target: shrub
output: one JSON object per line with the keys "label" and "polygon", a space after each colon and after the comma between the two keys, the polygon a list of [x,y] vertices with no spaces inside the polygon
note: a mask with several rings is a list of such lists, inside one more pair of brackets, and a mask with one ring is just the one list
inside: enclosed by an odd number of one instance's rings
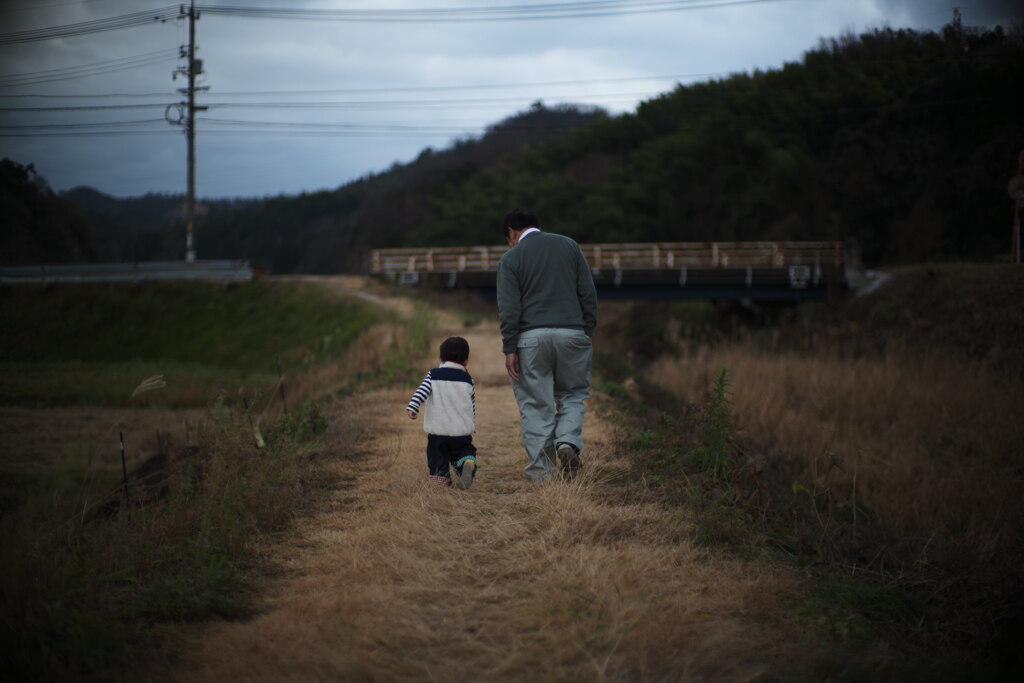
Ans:
{"label": "shrub", "polygon": [[704,473],[709,475],[715,480],[725,477],[730,471],[734,462],[734,449],[732,445],[734,429],[730,412],[731,405],[727,368],[722,367],[715,382],[704,415],[700,446],[691,450],[688,455],[690,459]]}

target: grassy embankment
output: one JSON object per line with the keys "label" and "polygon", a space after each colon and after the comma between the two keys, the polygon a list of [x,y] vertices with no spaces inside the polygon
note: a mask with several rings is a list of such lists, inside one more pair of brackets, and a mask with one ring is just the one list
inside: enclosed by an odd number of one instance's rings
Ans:
{"label": "grassy embankment", "polygon": [[[1019,464],[1024,427],[1018,412],[1024,403],[1024,302],[1024,273],[1017,267],[951,266],[903,271],[878,292],[835,308],[807,308],[799,318],[764,327],[727,326],[710,306],[686,304],[626,307],[610,316],[608,335],[622,345],[630,364],[606,357],[604,390],[626,406],[634,427],[640,493],[682,506],[692,516],[697,540],[800,565],[816,579],[799,612],[847,642],[894,644],[898,650],[953,661],[969,660],[972,673],[1020,665],[1015,645],[1022,611],[1021,549],[1024,545],[1024,485]],[[954,679],[969,670],[955,667],[943,671]],[[657,318],[664,326],[637,324]]]}
{"label": "grassy embankment", "polygon": [[[0,298],[0,314],[5,323],[0,335],[0,403],[30,406],[79,404],[125,406],[141,378],[162,374],[167,384],[157,403],[172,407],[204,406],[218,390],[235,391],[241,386],[261,386],[276,379],[276,360],[290,371],[333,358],[374,319],[369,307],[343,304],[310,286],[256,281],[242,286],[180,284],[120,285],[84,285],[47,288],[8,287]],[[152,397],[140,396],[136,400],[144,404]]]}
{"label": "grassy embankment", "polygon": [[[241,285],[177,284],[15,287],[0,291],[0,430],[4,431],[0,497],[2,556],[3,649],[13,671],[50,680],[112,677],[135,657],[160,653],[160,624],[215,616],[236,617],[247,610],[245,571],[258,540],[286,526],[293,513],[324,483],[315,452],[325,424],[318,405],[332,396],[409,372],[408,359],[416,357],[426,325],[421,313],[399,333],[383,319],[381,311],[311,284],[258,281]],[[122,483],[118,432],[130,428],[155,435],[155,439],[127,433],[129,484]],[[167,385],[132,395],[145,379],[159,375]],[[286,394],[278,383],[278,358],[284,368]],[[258,448],[254,424],[265,444]]]}

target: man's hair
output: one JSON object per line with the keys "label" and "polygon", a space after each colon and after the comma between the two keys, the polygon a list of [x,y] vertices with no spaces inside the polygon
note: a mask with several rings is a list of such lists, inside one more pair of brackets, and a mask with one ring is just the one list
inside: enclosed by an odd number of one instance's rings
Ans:
{"label": "man's hair", "polygon": [[468,343],[464,338],[458,337],[450,337],[442,342],[440,346],[440,358],[442,362],[453,362],[465,364],[469,356],[469,347]]}
{"label": "man's hair", "polygon": [[530,227],[540,228],[540,222],[537,216],[527,209],[520,208],[509,212],[505,217],[502,224],[502,233],[503,237],[507,238],[510,229],[520,231]]}

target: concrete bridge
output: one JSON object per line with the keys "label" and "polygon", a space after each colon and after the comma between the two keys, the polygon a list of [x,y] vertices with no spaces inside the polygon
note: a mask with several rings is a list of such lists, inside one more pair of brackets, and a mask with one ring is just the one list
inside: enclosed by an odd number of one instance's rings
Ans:
{"label": "concrete bridge", "polygon": [[[582,244],[600,298],[664,298],[792,302],[836,296],[846,289],[843,243],[835,241],[788,241],[784,242],[711,242]],[[402,285],[473,289],[490,300],[495,297],[497,262],[508,246],[470,246],[463,247],[378,249],[371,252],[370,273]]]}

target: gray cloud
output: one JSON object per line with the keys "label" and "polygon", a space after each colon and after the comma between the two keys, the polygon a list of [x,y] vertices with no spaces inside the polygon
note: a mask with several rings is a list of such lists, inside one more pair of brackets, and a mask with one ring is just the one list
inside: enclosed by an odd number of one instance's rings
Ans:
{"label": "gray cloud", "polygon": [[[692,74],[723,74],[776,67],[801,58],[819,39],[886,26],[935,30],[951,20],[952,6],[942,2],[883,0],[779,0],[696,10],[543,21],[373,24],[273,20],[203,15],[197,24],[198,54],[206,66],[200,103],[212,106],[200,115],[197,148],[197,192],[204,196],[255,196],[336,187],[360,176],[412,159],[426,146],[438,148],[523,109],[535,100],[590,102],[621,113]],[[14,76],[107,63],[128,63],[150,54],[151,64],[53,82],[0,87],[0,106],[153,105],[142,109],[45,112],[0,112],[0,133],[32,132],[10,126],[109,122],[119,135],[0,136],[0,155],[34,165],[58,190],[86,184],[121,197],[153,191],[183,192],[185,184],[185,143],[180,131],[161,121],[165,106],[181,99],[170,76],[179,63],[173,52],[188,39],[182,21],[116,31],[0,47],[0,85]],[[1,32],[67,24],[166,6],[166,0],[133,1],[125,0],[4,0],[0,5]],[[1010,23],[1015,9],[1010,1],[976,0],[960,3],[965,25]],[[396,0],[390,7],[482,6],[466,0]],[[321,0],[301,4],[313,8],[379,8],[380,3]],[[278,0],[248,0],[240,5],[262,7],[298,6]],[[312,136],[310,126],[349,126]],[[88,132],[81,129],[51,129],[40,132]],[[23,95],[76,96],[61,99]],[[153,124],[124,123],[157,119]]]}

